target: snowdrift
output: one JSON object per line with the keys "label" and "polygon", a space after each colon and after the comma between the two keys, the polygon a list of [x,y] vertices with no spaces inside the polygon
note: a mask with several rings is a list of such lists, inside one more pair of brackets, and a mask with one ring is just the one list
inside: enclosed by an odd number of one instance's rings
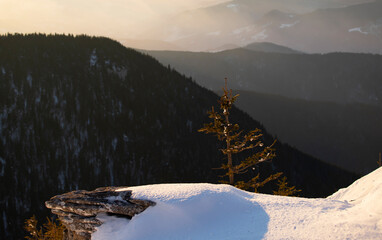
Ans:
{"label": "snowdrift", "polygon": [[[340,190],[327,198],[329,199],[342,201],[351,203],[355,208],[362,212],[365,217],[364,221],[371,220],[373,216],[379,217],[379,221],[376,222],[376,227],[382,230],[382,166],[376,170],[354,182],[353,184],[346,188]],[[382,239],[382,235],[381,234],[379,239]]]}
{"label": "snowdrift", "polygon": [[252,193],[240,190],[228,185],[203,184],[165,184],[141,186],[128,188],[133,191],[133,197],[155,201],[157,205],[148,209],[130,220],[109,216],[101,215],[97,216],[105,223],[92,235],[92,239],[135,240],[149,240],[195,239],[200,240],[269,239],[382,239],[382,167],[357,181],[346,189],[342,189],[326,199],[309,199],[293,197],[286,197]]}

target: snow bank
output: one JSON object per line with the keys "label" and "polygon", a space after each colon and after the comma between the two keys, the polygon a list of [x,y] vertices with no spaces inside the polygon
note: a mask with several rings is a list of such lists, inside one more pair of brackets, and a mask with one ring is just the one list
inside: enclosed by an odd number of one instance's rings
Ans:
{"label": "snow bank", "polygon": [[382,166],[371,173],[361,178],[348,187],[344,189],[340,189],[339,191],[328,197],[328,199],[343,201],[347,201],[364,212],[368,216],[366,220],[376,217],[381,219],[375,224],[380,228],[382,228]]}
{"label": "snow bank", "polygon": [[[382,166],[374,171],[367,175],[359,179],[352,184],[348,188],[341,189],[332,195],[327,198],[330,199],[350,202],[354,204],[371,203],[377,203],[377,199],[380,199],[382,201]],[[382,210],[382,202],[375,207],[381,207],[380,210]]]}
{"label": "snow bank", "polygon": [[[130,221],[122,218],[112,217],[103,215],[99,216],[105,223],[92,235],[92,239],[100,239],[127,240],[132,239],[141,240],[202,239],[216,240],[255,239],[382,239],[382,227],[381,223],[382,215],[380,211],[382,192],[381,186],[382,170],[381,168],[344,189],[326,199],[308,199],[293,197],[285,197],[251,193],[240,190],[228,185],[200,184],[168,184],[141,186],[128,188],[133,191],[133,198],[154,200],[158,205],[149,208],[142,213],[133,217]],[[367,206],[380,206],[372,209]]]}
{"label": "snow bank", "polygon": [[[103,224],[93,236],[93,239],[111,239],[115,240],[124,239],[213,239],[232,239],[233,235],[241,239],[249,239],[254,238],[261,239],[267,231],[268,216],[260,206],[252,201],[252,195],[227,185],[197,184],[167,184],[165,185],[154,185],[128,188],[133,191],[133,198],[144,199],[150,199],[156,202],[157,205],[146,210],[132,219],[125,227],[121,228],[118,234],[107,229],[111,227]],[[110,218],[114,225],[117,218]]]}

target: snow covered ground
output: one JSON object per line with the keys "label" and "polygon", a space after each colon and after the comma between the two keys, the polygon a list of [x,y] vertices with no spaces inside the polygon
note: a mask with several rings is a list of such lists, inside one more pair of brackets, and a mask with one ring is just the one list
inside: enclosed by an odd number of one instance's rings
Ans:
{"label": "snow covered ground", "polygon": [[189,239],[208,240],[283,239],[382,239],[382,167],[358,180],[347,188],[341,190],[325,199],[311,199],[292,197],[286,197],[252,193],[240,190],[228,185],[200,184],[166,184],[131,187],[135,198],[154,200],[158,205],[149,208],[142,213],[133,217],[130,221],[122,218],[113,217],[102,215],[98,217],[106,222],[93,234],[92,239],[134,240],[185,240]]}

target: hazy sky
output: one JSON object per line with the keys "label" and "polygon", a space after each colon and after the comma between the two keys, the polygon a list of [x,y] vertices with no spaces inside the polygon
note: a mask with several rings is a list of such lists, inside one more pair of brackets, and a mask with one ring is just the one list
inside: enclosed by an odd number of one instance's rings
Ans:
{"label": "hazy sky", "polygon": [[168,15],[175,14],[190,9],[196,8],[227,1],[228,0],[0,0],[0,33],[14,32],[27,33],[35,32],[48,33],[64,33],[100,35],[118,38],[132,38],[139,33],[141,29],[160,19]]}

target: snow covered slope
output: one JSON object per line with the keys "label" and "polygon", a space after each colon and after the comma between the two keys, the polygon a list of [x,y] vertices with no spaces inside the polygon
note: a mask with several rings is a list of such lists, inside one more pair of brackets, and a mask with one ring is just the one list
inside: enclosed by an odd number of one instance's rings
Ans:
{"label": "snow covered slope", "polygon": [[[340,190],[327,198],[329,199],[349,202],[354,205],[354,207],[358,209],[364,213],[365,221],[371,220],[372,222],[373,217],[380,220],[375,223],[377,228],[382,229],[382,167],[378,168],[378,169],[356,181],[348,187]],[[379,238],[382,239],[382,234]]]}
{"label": "snow covered slope", "polygon": [[286,197],[251,193],[240,190],[228,185],[198,184],[166,184],[131,187],[134,197],[153,200],[158,204],[130,220],[107,216],[99,216],[105,223],[93,234],[92,239],[103,239],[124,240],[133,239],[146,240],[153,239],[157,240],[184,239],[210,240],[255,239],[382,239],[382,213],[381,209],[382,189],[382,167],[372,173],[362,178],[347,188],[339,191],[326,199],[308,199],[293,197]]}

